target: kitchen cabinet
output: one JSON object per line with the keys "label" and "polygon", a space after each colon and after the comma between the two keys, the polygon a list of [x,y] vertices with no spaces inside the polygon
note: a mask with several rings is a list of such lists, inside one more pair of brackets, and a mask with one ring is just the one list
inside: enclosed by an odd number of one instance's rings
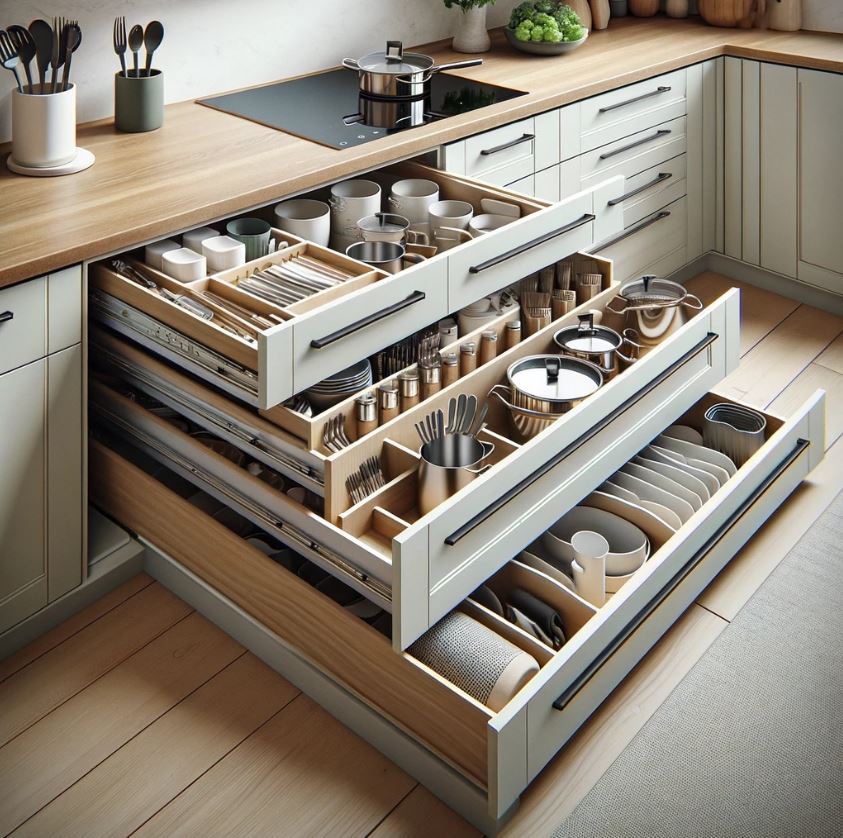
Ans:
{"label": "kitchen cabinet", "polygon": [[7,315],[0,325],[0,429],[0,459],[4,468],[0,489],[0,631],[7,629],[79,585],[83,576],[83,514],[88,505],[83,493],[84,414],[81,335],[82,291],[81,270],[78,266],[0,291],[0,313]]}

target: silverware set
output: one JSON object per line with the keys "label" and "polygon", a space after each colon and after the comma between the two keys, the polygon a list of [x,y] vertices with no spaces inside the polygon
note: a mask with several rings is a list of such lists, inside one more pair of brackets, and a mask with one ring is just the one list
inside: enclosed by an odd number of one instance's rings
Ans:
{"label": "silverware set", "polygon": [[[161,45],[164,35],[164,27],[160,21],[154,20],[147,24],[145,28],[139,25],[134,25],[127,33],[125,16],[115,17],[113,28],[113,50],[120,60],[122,76],[138,78],[150,76],[152,67],[152,58],[154,53]],[[133,54],[133,71],[128,71],[126,63],[126,55],[127,49]],[[145,60],[143,72],[140,68],[140,51],[142,47],[145,51]]]}
{"label": "silverware set", "polygon": [[296,394],[283,405],[292,411],[311,418],[313,414],[313,408],[307,398],[300,394]]}
{"label": "silverware set", "polygon": [[417,363],[421,364],[423,358],[429,364],[437,359],[441,362],[439,351],[441,343],[441,335],[437,329],[433,330],[428,328],[403,340],[391,345],[374,356],[374,363],[377,379],[380,380],[395,374]]}
{"label": "silverware set", "polygon": [[335,453],[352,444],[345,431],[345,416],[341,414],[328,419],[323,430],[323,444],[330,452]]}
{"label": "silverware set", "polygon": [[[40,95],[62,92],[68,88],[72,56],[81,43],[82,33],[78,21],[55,17],[52,26],[44,19],[35,19],[28,27],[13,25],[6,30],[0,29],[0,63],[15,75],[18,90],[23,94],[24,86],[20,70],[22,66],[28,93]],[[31,66],[34,58],[36,62],[39,84],[36,91]]]}
{"label": "silverware set", "polygon": [[477,410],[478,400],[473,394],[461,394],[448,400],[446,425],[444,411],[440,409],[431,412],[414,426],[424,446],[448,435],[463,435],[475,437],[483,428],[489,404],[484,403],[479,411]]}
{"label": "silverware set", "polygon": [[376,491],[386,485],[386,481],[382,469],[379,457],[373,456],[364,461],[358,470],[349,475],[346,481],[346,487],[354,504],[361,502]]}
{"label": "silverware set", "polygon": [[299,302],[308,297],[340,284],[353,277],[352,273],[335,267],[312,257],[302,254],[270,266],[238,281],[238,287],[264,300],[283,307]]}

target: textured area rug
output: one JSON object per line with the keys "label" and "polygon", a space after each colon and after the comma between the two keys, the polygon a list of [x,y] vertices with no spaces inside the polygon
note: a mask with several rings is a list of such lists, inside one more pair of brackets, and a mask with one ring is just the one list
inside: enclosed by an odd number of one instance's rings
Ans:
{"label": "textured area rug", "polygon": [[553,835],[568,838],[804,838],[843,837],[843,496],[842,492],[796,545],[573,812],[560,825]]}

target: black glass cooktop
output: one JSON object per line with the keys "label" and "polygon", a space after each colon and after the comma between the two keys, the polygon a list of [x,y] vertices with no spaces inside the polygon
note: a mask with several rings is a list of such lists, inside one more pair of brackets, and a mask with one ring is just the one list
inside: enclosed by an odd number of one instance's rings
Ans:
{"label": "black glass cooktop", "polygon": [[525,95],[522,91],[481,83],[445,73],[434,74],[431,79],[430,96],[424,99],[394,103],[366,99],[358,95],[358,75],[344,68],[251,89],[199,100],[201,104],[278,129],[321,144],[338,149],[354,146],[400,131]]}

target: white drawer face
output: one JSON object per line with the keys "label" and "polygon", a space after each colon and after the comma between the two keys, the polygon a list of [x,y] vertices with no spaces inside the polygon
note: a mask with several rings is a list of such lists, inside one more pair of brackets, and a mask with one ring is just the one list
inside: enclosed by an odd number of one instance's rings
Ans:
{"label": "white drawer face", "polygon": [[598,246],[595,252],[604,257],[612,259],[618,267],[616,278],[622,281],[638,275],[650,264],[686,245],[687,239],[687,199],[683,197],[661,210],[626,228],[620,237]]}
{"label": "white drawer face", "polygon": [[497,185],[504,185],[533,174],[536,138],[534,120],[526,119],[465,139],[465,172],[470,177]]}
{"label": "white drawer face", "polygon": [[686,77],[684,69],[597,96],[580,103],[581,151],[585,152],[686,114]]}
{"label": "white drawer face", "polygon": [[686,193],[686,156],[683,154],[630,178],[625,182],[624,201],[624,225],[625,229],[683,197]]}
{"label": "white drawer face", "polygon": [[46,354],[47,290],[47,277],[42,277],[0,290],[0,374],[11,370],[42,357]]}

